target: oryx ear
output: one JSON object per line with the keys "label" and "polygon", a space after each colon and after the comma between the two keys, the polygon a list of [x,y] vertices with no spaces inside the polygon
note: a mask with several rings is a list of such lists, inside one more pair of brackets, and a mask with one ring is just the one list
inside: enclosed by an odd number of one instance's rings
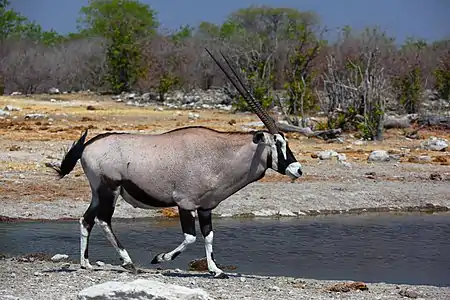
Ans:
{"label": "oryx ear", "polygon": [[265,142],[265,138],[264,133],[259,131],[259,132],[254,133],[253,137],[253,141],[256,145],[257,144],[261,142]]}

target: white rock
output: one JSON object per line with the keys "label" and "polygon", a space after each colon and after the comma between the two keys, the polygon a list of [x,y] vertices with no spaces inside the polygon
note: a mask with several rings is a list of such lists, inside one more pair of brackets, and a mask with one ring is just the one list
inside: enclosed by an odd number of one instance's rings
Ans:
{"label": "white rock", "polygon": [[199,118],[201,116],[197,113],[195,113],[189,112],[188,115],[188,119],[191,120],[195,120]]}
{"label": "white rock", "polygon": [[22,93],[20,92],[13,92],[12,91],[11,96],[22,95]]}
{"label": "white rock", "polygon": [[373,151],[369,154],[368,161],[375,162],[383,162],[390,161],[390,157],[387,151],[383,150],[377,150]]}
{"label": "white rock", "polygon": [[319,159],[322,160],[329,160],[333,158],[334,157],[339,157],[339,155],[336,151],[330,150],[326,150],[324,151],[320,151],[318,154]]}
{"label": "white rock", "polygon": [[56,254],[50,259],[54,262],[58,262],[63,260],[68,259],[68,255],[64,254]]}
{"label": "white rock", "polygon": [[278,215],[283,216],[295,216],[297,215],[293,212],[285,208],[281,208],[278,213]]}
{"label": "white rock", "polygon": [[347,160],[345,159],[347,159],[345,154],[338,154],[338,155],[337,157],[338,161],[342,162]]}
{"label": "white rock", "polygon": [[136,95],[135,93],[130,93],[125,95],[125,99],[133,99],[137,96]]}
{"label": "white rock", "polygon": [[60,92],[58,88],[53,87],[49,89],[48,92],[50,94],[60,94]]}
{"label": "white rock", "polygon": [[366,142],[362,140],[357,140],[355,141],[351,144],[358,145],[359,146],[367,144],[366,143]]}
{"label": "white rock", "polygon": [[348,168],[352,168],[352,165],[349,163],[345,161],[340,161],[342,165]]}
{"label": "white rock", "polygon": [[244,124],[244,126],[251,127],[263,127],[265,126],[263,122],[261,121],[254,121],[256,122],[251,122]]}
{"label": "white rock", "polygon": [[448,144],[445,140],[436,138],[437,137],[432,137],[428,139],[428,140],[421,143],[421,146],[423,149],[435,151],[442,151],[448,148]]}
{"label": "white rock", "polygon": [[268,290],[275,291],[281,291],[281,289],[277,286],[272,286],[268,288],[270,289]]}
{"label": "white rock", "polygon": [[277,215],[278,212],[274,210],[267,209],[263,209],[258,211],[253,212],[254,215],[260,217],[264,217]]}
{"label": "white rock", "polygon": [[10,105],[6,105],[4,108],[5,111],[20,111],[21,109],[22,108],[12,106]]}
{"label": "white rock", "polygon": [[104,266],[106,264],[104,262],[100,261],[96,261],[96,265],[100,267]]}
{"label": "white rock", "polygon": [[3,111],[5,110],[0,109],[0,116],[8,116],[11,114],[7,111]]}
{"label": "white rock", "polygon": [[32,113],[33,114],[29,114],[25,115],[25,119],[39,119],[46,118],[47,116],[46,114]]}
{"label": "white rock", "polygon": [[154,280],[142,279],[139,279],[129,282],[110,281],[86,288],[79,292],[77,298],[79,300],[86,300],[90,299],[101,300],[120,300],[125,299],[130,300],[134,299],[139,300],[151,299],[166,300],[181,300],[185,299],[194,300],[214,300],[205,291],[199,288],[189,288],[182,286],[171,284],[167,284]]}
{"label": "white rock", "polygon": [[428,162],[432,161],[432,158],[430,156],[422,155],[420,156],[419,156],[416,158],[420,161],[424,162]]}
{"label": "white rock", "polygon": [[223,213],[221,214],[220,215],[221,218],[226,218],[231,217],[234,215],[230,213]]}

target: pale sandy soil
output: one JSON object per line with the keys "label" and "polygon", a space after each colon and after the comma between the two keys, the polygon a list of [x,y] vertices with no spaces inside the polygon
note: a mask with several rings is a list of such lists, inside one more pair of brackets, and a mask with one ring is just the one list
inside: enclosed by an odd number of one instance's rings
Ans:
{"label": "pale sandy soil", "polygon": [[[298,215],[337,212],[355,212],[366,209],[417,209],[432,204],[450,208],[450,152],[425,151],[419,148],[421,141],[431,135],[450,139],[450,132],[438,131],[421,131],[421,140],[409,140],[404,137],[401,130],[389,130],[383,142],[367,142],[360,145],[352,135],[344,135],[344,143],[329,143],[313,138],[309,139],[295,134],[288,134],[290,146],[297,158],[304,166],[304,176],[292,184],[287,177],[269,171],[265,178],[248,186],[223,202],[215,211],[217,216],[256,215],[260,216],[283,215]],[[188,111],[135,107],[112,101],[109,96],[97,96],[90,94],[51,96],[57,100],[52,102],[49,95],[37,95],[29,98],[5,96],[0,98],[0,108],[10,105],[21,109],[0,120],[0,170],[2,175],[0,179],[0,216],[50,219],[65,218],[78,218],[88,206],[90,195],[88,183],[78,163],[73,173],[61,180],[57,180],[53,171],[44,166],[46,162],[59,162],[64,152],[80,135],[85,128],[90,128],[88,139],[104,131],[135,131],[143,133],[161,132],[181,126],[202,125],[220,130],[241,131],[242,126],[258,119],[250,114],[236,114],[214,110],[195,111],[201,115],[198,120],[189,120]],[[114,217],[172,216],[172,210],[147,210],[135,209],[120,200]],[[377,149],[384,149],[401,156],[400,162],[378,163],[368,163],[367,158],[370,152]],[[345,166],[336,161],[320,161],[313,155],[322,150],[333,150],[346,155],[351,168]],[[428,155],[433,159],[426,163],[411,163],[416,156]],[[25,115],[33,113],[48,114],[46,119],[24,119]],[[430,180],[430,174],[439,174],[442,180]]]}
{"label": "pale sandy soil", "polygon": [[81,270],[77,264],[55,263],[46,261],[24,262],[17,258],[0,260],[0,300],[44,300],[77,299],[78,292],[87,287],[109,281],[116,281],[129,282],[138,278],[151,279],[167,283],[205,290],[214,299],[262,299],[266,300],[287,299],[322,299],[354,299],[365,300],[384,299],[388,300],[413,298],[433,300],[446,300],[450,298],[450,287],[400,285],[381,283],[366,283],[367,290],[330,291],[331,287],[337,284],[352,282],[340,281],[304,279],[302,278],[258,276],[245,274],[231,273],[229,279],[213,279],[207,273],[201,272],[174,270],[146,270],[136,275],[124,271],[120,267],[107,265],[93,271]]}

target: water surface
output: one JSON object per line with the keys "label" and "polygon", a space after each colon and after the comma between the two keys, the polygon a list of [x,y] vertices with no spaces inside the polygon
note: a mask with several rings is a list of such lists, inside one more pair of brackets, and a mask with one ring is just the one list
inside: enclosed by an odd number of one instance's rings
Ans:
{"label": "water surface", "polygon": [[[237,272],[264,275],[278,275],[320,279],[357,280],[368,282],[377,282],[438,285],[439,286],[450,286],[450,214],[431,215],[427,214],[393,215],[393,214],[381,215],[337,216],[307,217],[299,219],[245,219],[213,220],[215,234],[214,247],[215,257],[218,263],[238,266]],[[15,255],[36,252],[44,252],[49,254],[64,253],[78,261],[79,253],[79,224],[75,221],[43,222],[0,223],[0,253],[6,253]],[[161,221],[141,220],[113,220],[113,229],[137,266],[155,268],[149,263],[156,253],[170,251],[180,243],[183,237],[178,220],[169,220]],[[95,226],[91,236],[90,247],[90,261],[102,260],[107,263],[120,264],[119,256],[107,240],[99,227]],[[204,257],[203,239],[198,231],[197,242],[174,260],[160,267],[187,269],[188,262],[193,259]]]}

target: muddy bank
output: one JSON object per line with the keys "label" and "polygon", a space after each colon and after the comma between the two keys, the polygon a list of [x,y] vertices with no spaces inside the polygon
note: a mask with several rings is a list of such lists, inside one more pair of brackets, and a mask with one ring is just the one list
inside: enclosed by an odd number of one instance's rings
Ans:
{"label": "muddy bank", "polygon": [[229,279],[212,279],[208,273],[181,270],[159,269],[141,269],[137,275],[126,272],[119,266],[105,265],[101,267],[95,267],[94,271],[83,270],[74,262],[50,262],[45,255],[32,260],[19,258],[0,258],[0,293],[4,299],[27,299],[31,300],[52,299],[75,299],[79,291],[90,286],[112,280],[117,281],[129,282],[139,278],[152,279],[165,283],[169,283],[192,288],[200,288],[204,290],[215,299],[265,299],[269,300],[282,298],[287,299],[326,299],[335,298],[358,299],[406,299],[403,297],[442,300],[450,298],[450,287],[400,285],[381,283],[354,283],[343,281],[318,280],[288,277],[280,277],[258,276],[235,273],[229,273]]}

